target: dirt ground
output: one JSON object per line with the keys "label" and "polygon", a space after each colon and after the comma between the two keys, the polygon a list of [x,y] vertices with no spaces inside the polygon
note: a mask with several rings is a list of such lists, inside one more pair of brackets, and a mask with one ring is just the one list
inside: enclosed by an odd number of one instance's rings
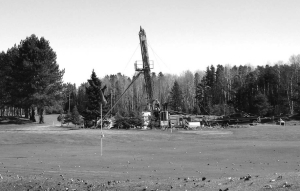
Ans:
{"label": "dirt ground", "polygon": [[66,126],[60,127],[60,123],[56,121],[56,114],[45,117],[46,124],[0,125],[0,190],[218,190],[300,190],[300,127],[297,122],[289,122],[286,126],[272,125],[259,125],[236,129],[206,129],[194,131],[178,130],[173,132],[156,130],[104,130],[104,137],[102,141],[102,157],[101,153],[101,131],[97,129],[79,129],[72,126]]}

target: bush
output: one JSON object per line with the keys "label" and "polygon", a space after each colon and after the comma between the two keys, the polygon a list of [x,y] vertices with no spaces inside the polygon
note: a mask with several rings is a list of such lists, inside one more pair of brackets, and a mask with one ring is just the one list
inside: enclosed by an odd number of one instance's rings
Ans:
{"label": "bush", "polygon": [[68,126],[70,122],[71,124],[72,120],[72,115],[69,111],[64,117],[64,122],[62,123],[66,124],[67,122]]}
{"label": "bush", "polygon": [[64,117],[61,113],[57,118],[57,121],[62,122],[64,121]]}
{"label": "bush", "polygon": [[134,127],[141,127],[143,124],[143,120],[139,118],[135,117],[125,117],[123,118],[117,119],[115,122],[114,128],[115,126],[115,128],[128,129]]}
{"label": "bush", "polygon": [[139,127],[143,126],[144,123],[142,115],[139,113],[131,112],[131,113],[127,115],[130,115],[125,117],[121,116],[118,112],[117,114],[115,118],[116,118],[115,125],[114,123],[114,128],[128,129],[134,127]]}
{"label": "bush", "polygon": [[79,113],[76,106],[75,106],[72,111],[72,113],[69,112],[65,115],[60,114],[57,118],[57,121],[61,122],[61,124],[66,124],[66,122],[69,126],[69,123],[73,123],[76,127],[76,125],[81,125],[83,124],[83,120],[81,115]]}

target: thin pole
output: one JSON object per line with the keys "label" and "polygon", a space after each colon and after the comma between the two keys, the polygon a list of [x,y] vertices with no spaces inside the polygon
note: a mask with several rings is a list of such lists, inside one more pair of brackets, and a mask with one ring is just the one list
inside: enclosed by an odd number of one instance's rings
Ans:
{"label": "thin pole", "polygon": [[102,123],[103,125],[102,118],[102,104],[101,102],[100,107],[101,121],[101,157],[102,155],[102,142],[103,134]]}
{"label": "thin pole", "polygon": [[69,114],[70,112],[70,91],[69,93]]}
{"label": "thin pole", "polygon": [[[110,95],[111,101],[111,109],[112,107],[112,95],[113,91],[111,89],[111,97]],[[110,111],[110,117],[112,117],[112,111]]]}

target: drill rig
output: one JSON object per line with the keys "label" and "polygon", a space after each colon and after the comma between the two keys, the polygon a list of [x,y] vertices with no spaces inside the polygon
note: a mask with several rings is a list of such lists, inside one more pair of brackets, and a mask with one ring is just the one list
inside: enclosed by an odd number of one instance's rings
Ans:
{"label": "drill rig", "polygon": [[136,65],[136,71],[138,71],[143,72],[145,81],[145,87],[147,95],[147,110],[150,111],[152,110],[151,105],[151,104],[153,101],[153,92],[151,79],[150,72],[150,65],[148,51],[146,34],[144,30],[141,26],[140,28],[139,35],[140,43],[142,58],[143,65],[141,69],[137,67],[137,62]]}
{"label": "drill rig", "polygon": [[138,68],[136,62],[136,71],[138,71],[143,72],[145,81],[145,87],[147,95],[147,111],[151,113],[149,126],[152,127],[165,127],[169,126],[169,119],[168,112],[166,107],[163,107],[163,110],[161,110],[161,106],[158,100],[157,99],[153,100],[153,90],[150,73],[151,70],[150,65],[148,52],[147,41],[145,30],[140,27],[139,35],[140,43],[142,58],[143,66],[142,68]]}
{"label": "drill rig", "polygon": [[[144,75],[145,82],[145,86],[147,97],[147,105],[146,109],[147,110],[142,113],[147,113],[151,116],[147,117],[151,119],[148,120],[149,124],[146,125],[151,127],[149,128],[156,127],[166,128],[170,126],[169,119],[169,115],[167,110],[166,103],[164,106],[162,110],[159,102],[157,99],[153,100],[153,90],[152,86],[150,73],[151,71],[151,64],[150,66],[148,51],[146,34],[144,30],[140,27],[139,35],[140,43],[142,58],[143,65],[140,68],[136,60],[135,65],[135,70],[139,73],[135,76],[134,76],[132,81],[119,98],[110,109],[104,117],[108,115],[109,113],[116,105],[120,100],[125,93],[130,87],[139,77],[142,72]],[[145,120],[145,115],[144,118]]]}

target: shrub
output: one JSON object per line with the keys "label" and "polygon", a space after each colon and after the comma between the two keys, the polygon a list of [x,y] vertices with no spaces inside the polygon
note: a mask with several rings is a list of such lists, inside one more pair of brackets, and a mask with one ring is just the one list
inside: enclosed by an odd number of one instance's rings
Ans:
{"label": "shrub", "polygon": [[134,127],[139,127],[143,126],[144,123],[142,115],[138,113],[132,112],[131,113],[127,115],[129,116],[124,117],[117,113],[116,118],[115,116],[116,120],[114,126],[114,128],[128,129]]}

